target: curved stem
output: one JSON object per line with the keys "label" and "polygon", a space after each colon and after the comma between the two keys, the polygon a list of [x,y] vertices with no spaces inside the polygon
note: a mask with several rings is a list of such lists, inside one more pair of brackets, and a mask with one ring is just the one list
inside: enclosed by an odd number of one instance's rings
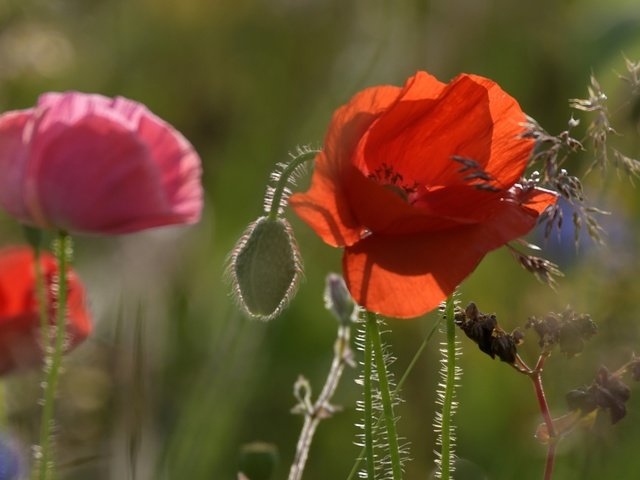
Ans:
{"label": "curved stem", "polygon": [[385,364],[380,331],[377,319],[375,314],[368,312],[366,313],[367,323],[367,328],[370,333],[370,339],[372,346],[376,364],[376,369],[386,428],[390,459],[394,480],[402,480],[402,469],[401,465],[398,439],[397,435],[388,379]]}
{"label": "curved stem", "polygon": [[535,368],[530,376],[534,385],[535,390],[541,413],[543,417],[548,430],[549,437],[554,440],[556,436],[555,428],[549,409],[544,390],[541,375],[544,363],[548,355],[543,353],[540,356]]}
{"label": "curved stem", "polygon": [[375,468],[373,438],[373,399],[372,374],[372,341],[371,339],[372,333],[368,325],[368,319],[365,330],[364,363],[363,383],[364,391],[364,423],[365,451],[367,474],[367,480],[375,480]]}
{"label": "curved stem", "polygon": [[52,477],[53,467],[51,447],[54,422],[54,413],[55,399],[58,383],[64,347],[65,335],[67,292],[67,276],[68,264],[71,248],[71,239],[66,232],[60,232],[58,236],[58,247],[56,253],[58,265],[58,281],[56,313],[56,332],[54,341],[53,350],[50,355],[51,348],[47,348],[45,356],[45,382],[44,403],[41,422],[38,477],[39,480],[47,480]]}
{"label": "curved stem", "polygon": [[540,356],[534,369],[529,376],[533,382],[540,410],[548,430],[549,440],[545,467],[544,480],[551,480],[554,466],[556,443],[556,432],[552,417],[550,413],[543,386],[541,376],[545,361],[548,356],[548,352],[543,352]]}
{"label": "curved stem", "polygon": [[277,219],[279,212],[280,204],[283,193],[290,177],[300,165],[309,160],[313,159],[319,151],[315,150],[310,150],[302,153],[292,159],[290,163],[288,163],[278,178],[277,183],[274,189],[269,211],[267,215],[268,219],[272,221]]}
{"label": "curved stem", "polygon": [[447,299],[445,310],[445,325],[447,342],[446,347],[447,361],[446,382],[442,410],[441,455],[440,461],[441,479],[448,480],[451,478],[451,449],[452,439],[451,432],[452,428],[453,402],[455,387],[456,353],[455,339],[454,308],[453,295]]}
{"label": "curved stem", "polygon": [[340,324],[334,350],[334,356],[330,370],[322,390],[317,400],[311,409],[305,412],[305,418],[302,430],[300,434],[293,463],[291,467],[288,480],[301,480],[306,463],[313,438],[320,421],[328,417],[333,410],[330,402],[337,388],[346,364],[351,361],[350,336],[350,327],[341,325]]}

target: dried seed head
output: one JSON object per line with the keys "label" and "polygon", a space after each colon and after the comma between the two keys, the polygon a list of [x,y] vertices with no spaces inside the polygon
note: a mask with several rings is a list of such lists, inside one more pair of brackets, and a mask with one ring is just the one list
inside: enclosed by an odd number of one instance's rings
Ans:
{"label": "dried seed head", "polygon": [[262,217],[250,225],[235,247],[230,256],[229,272],[235,297],[240,307],[252,317],[264,320],[269,320],[279,315],[295,294],[302,272],[302,267],[298,248],[289,224],[283,217],[272,220]]}
{"label": "dried seed head", "polygon": [[333,313],[339,322],[343,325],[349,325],[352,320],[354,312],[355,304],[347,288],[343,277],[334,273],[327,274],[324,294],[325,308]]}
{"label": "dried seed head", "polygon": [[455,323],[464,331],[468,338],[469,338],[479,345],[480,350],[493,358],[497,357],[501,360],[512,365],[516,360],[517,352],[517,346],[521,344],[524,336],[520,331],[516,330],[510,334],[501,329],[494,314],[489,315],[480,312],[474,303],[470,303],[465,310],[457,309],[454,318]]}
{"label": "dried seed head", "polygon": [[619,375],[610,373],[606,367],[601,367],[593,383],[588,387],[583,387],[571,391],[567,394],[566,399],[568,405],[571,410],[580,410],[583,416],[598,408],[609,411],[611,422],[613,425],[626,416],[626,402],[630,399],[631,392],[628,386],[620,379]]}
{"label": "dried seed head", "polygon": [[560,314],[552,312],[548,314],[543,318],[530,317],[524,328],[531,328],[535,331],[539,338],[539,344],[541,348],[548,351],[556,345],[558,345],[561,352],[568,357],[572,357],[582,352],[584,348],[584,343],[597,333],[597,326],[588,314],[578,314],[574,311],[568,308]]}

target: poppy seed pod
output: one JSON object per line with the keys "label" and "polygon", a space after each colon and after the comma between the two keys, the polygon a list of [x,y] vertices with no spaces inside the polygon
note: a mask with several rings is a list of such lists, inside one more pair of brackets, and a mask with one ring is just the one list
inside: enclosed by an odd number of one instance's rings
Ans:
{"label": "poppy seed pod", "polygon": [[0,206],[24,224],[42,228],[53,228],[70,232],[101,234],[121,234],[165,225],[194,223],[199,220],[203,201],[200,159],[190,143],[175,129],[152,113],[142,104],[119,97],[112,99],[100,95],[68,92],[43,94],[34,108],[8,112],[0,117]]}
{"label": "poppy seed pod", "polygon": [[487,253],[529,232],[545,209],[556,202],[557,194],[536,187],[518,185],[533,149],[534,141],[523,137],[525,117],[517,102],[492,81],[479,76],[462,74],[446,85],[423,71],[418,73],[401,86],[378,86],[363,90],[335,112],[329,126],[322,151],[317,155],[310,190],[290,196],[289,202],[297,214],[330,246],[344,247],[343,272],[346,283],[356,303],[371,311],[392,317],[407,318],[419,316],[437,307],[472,272]]}
{"label": "poppy seed pod", "polygon": [[[27,247],[8,247],[0,250],[0,375],[18,368],[32,366],[40,362],[43,355],[38,303],[34,257],[31,249]],[[67,302],[66,349],[72,349],[89,335],[92,329],[90,315],[86,307],[84,287],[73,270],[69,270],[67,276],[68,291]],[[43,252],[41,256],[41,263],[48,299],[49,324],[55,325],[56,315],[54,288],[54,280],[58,273],[57,263],[51,254]]]}
{"label": "poppy seed pod", "polygon": [[284,309],[295,293],[302,273],[302,267],[299,252],[289,223],[283,218],[270,219],[266,217],[261,217],[249,226],[231,253],[229,271],[236,300],[242,309],[252,317],[269,320],[277,316]]}

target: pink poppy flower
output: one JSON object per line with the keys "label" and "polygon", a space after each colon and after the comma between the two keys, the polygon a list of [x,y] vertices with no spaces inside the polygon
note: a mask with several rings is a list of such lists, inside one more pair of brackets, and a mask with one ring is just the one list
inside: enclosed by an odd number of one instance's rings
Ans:
{"label": "pink poppy flower", "polygon": [[[17,368],[31,366],[41,361],[42,355],[42,346],[35,272],[35,264],[32,250],[28,247],[8,247],[0,250],[0,374],[4,374]],[[68,283],[66,341],[67,350],[73,348],[88,336],[92,329],[91,318],[85,304],[85,289],[73,270],[69,270],[67,277]],[[50,253],[42,252],[41,263],[48,294],[49,308],[49,322],[53,325],[56,321],[56,310],[51,287],[54,277],[58,271],[55,259]]]}
{"label": "pink poppy flower", "polygon": [[200,158],[190,143],[174,128],[149,111],[144,105],[121,97],[112,99],[100,95],[68,92],[43,94],[34,108],[8,112],[0,116],[0,206],[23,223],[42,228],[53,228],[73,232],[104,234],[119,234],[172,224],[192,224],[199,220],[203,202]]}

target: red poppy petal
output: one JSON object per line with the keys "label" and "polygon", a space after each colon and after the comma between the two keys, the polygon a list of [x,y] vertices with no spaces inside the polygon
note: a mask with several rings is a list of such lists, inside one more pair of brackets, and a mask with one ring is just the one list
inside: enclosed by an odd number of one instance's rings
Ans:
{"label": "red poppy petal", "polygon": [[[0,249],[0,375],[19,367],[36,364],[42,358],[40,323],[36,293],[34,260],[32,248],[21,246]],[[68,270],[67,320],[67,348],[71,349],[87,337],[92,329],[90,316],[85,303],[85,290],[74,271]],[[56,262],[52,255],[42,251],[41,261],[44,277],[50,282],[57,272]],[[55,314],[50,310],[51,314],[49,320],[52,324],[56,322]]]}
{"label": "red poppy petal", "polygon": [[358,147],[358,157],[366,159],[366,173],[380,167],[384,163],[391,165],[409,181],[416,181],[427,186],[440,185],[450,185],[463,182],[463,176],[458,172],[460,165],[451,159],[456,155],[472,159],[497,179],[497,187],[508,188],[518,179],[524,169],[533,145],[531,141],[519,138],[525,117],[514,99],[502,91],[497,84],[480,76],[460,75],[444,88],[437,99],[430,97],[415,100],[399,101],[369,129]]}
{"label": "red poppy petal", "polygon": [[323,151],[316,157],[311,187],[306,193],[292,195],[289,202],[297,214],[328,244],[334,246],[350,245],[359,240],[363,228],[354,217],[345,192],[344,172],[350,169],[352,153],[359,139],[373,121],[397,99],[401,91],[400,87],[386,86],[368,88],[354,96],[348,103],[337,110],[334,114],[328,130]]}
{"label": "red poppy petal", "polygon": [[524,124],[526,117],[516,100],[501,89],[499,85],[489,79],[473,75],[468,75],[469,78],[487,88],[491,115],[494,123],[489,162],[484,167],[485,171],[497,179],[498,186],[505,187],[513,185],[522,175],[534,146],[534,140],[521,138],[525,130]]}
{"label": "red poppy petal", "polygon": [[343,259],[343,268],[347,285],[356,302],[369,310],[396,318],[412,318],[428,312],[437,307],[475,268],[485,254],[529,232],[535,225],[539,208],[545,202],[555,202],[555,197],[547,192],[532,194],[533,209],[512,200],[501,202],[499,210],[493,218],[484,223],[438,231],[433,231],[401,236],[374,234],[346,249]]}
{"label": "red poppy petal", "polygon": [[310,189],[305,193],[296,193],[289,198],[289,203],[299,217],[311,227],[327,244],[337,247],[351,245],[359,240],[363,229],[360,223],[354,218],[339,179],[332,175],[327,161],[323,151],[316,158],[315,168]]}

